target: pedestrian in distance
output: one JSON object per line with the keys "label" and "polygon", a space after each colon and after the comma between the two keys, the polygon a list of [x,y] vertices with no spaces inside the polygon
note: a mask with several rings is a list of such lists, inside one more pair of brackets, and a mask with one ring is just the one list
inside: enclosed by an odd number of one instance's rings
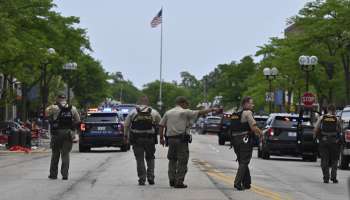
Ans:
{"label": "pedestrian in distance", "polygon": [[233,113],[231,117],[231,125],[230,129],[232,138],[231,140],[231,144],[233,147],[237,157],[238,164],[239,164],[236,176],[234,182],[234,187],[238,190],[251,189],[251,179],[249,167],[249,164],[252,157],[253,147],[253,143],[254,133],[258,136],[262,136],[262,131],[258,127],[253,115],[252,111],[254,107],[253,100],[250,96],[243,98],[241,104],[242,110],[236,113]]}
{"label": "pedestrian in distance", "polygon": [[[171,187],[180,188],[188,188],[184,183],[185,176],[187,172],[187,166],[189,158],[189,145],[187,145],[193,141],[189,132],[190,130],[191,124],[198,116],[206,114],[212,112],[217,112],[220,110],[213,108],[202,110],[198,110],[196,111],[188,109],[189,103],[187,99],[182,96],[176,97],[176,106],[166,112],[161,120],[160,125],[160,143],[164,146],[165,142],[169,147],[167,157],[169,161],[168,168],[168,172],[169,182]],[[165,137],[166,135],[166,142],[165,140],[164,133],[166,129]]]}
{"label": "pedestrian in distance", "polygon": [[79,114],[74,106],[68,105],[66,98],[64,94],[57,95],[56,103],[47,107],[45,116],[47,116],[50,123],[51,135],[51,139],[50,146],[52,150],[51,160],[50,167],[50,173],[48,177],[50,179],[57,179],[58,171],[58,164],[61,156],[61,174],[63,180],[68,180],[69,171],[70,155],[69,155],[72,148],[72,144],[75,137],[75,131],[78,126],[80,122],[80,118]]}
{"label": "pedestrian in distance", "polygon": [[[139,185],[145,185],[146,179],[150,185],[155,185],[155,177],[154,173],[155,165],[155,155],[157,140],[158,125],[161,118],[159,113],[154,109],[149,106],[149,100],[147,96],[143,96],[139,99],[136,109],[130,112],[126,118],[124,125],[124,136],[126,142],[133,146],[133,151],[135,156],[137,168],[138,180]],[[147,164],[147,170],[145,164],[145,159]]]}
{"label": "pedestrian in distance", "polygon": [[[321,158],[321,166],[323,175],[323,179],[324,183],[329,183],[329,179],[334,183],[338,183],[337,176],[337,166],[339,158],[340,144],[341,123],[336,116],[336,107],[332,104],[327,107],[327,114],[322,115],[315,124],[314,135],[319,141],[319,150]],[[331,174],[330,176],[329,169],[331,166]]]}

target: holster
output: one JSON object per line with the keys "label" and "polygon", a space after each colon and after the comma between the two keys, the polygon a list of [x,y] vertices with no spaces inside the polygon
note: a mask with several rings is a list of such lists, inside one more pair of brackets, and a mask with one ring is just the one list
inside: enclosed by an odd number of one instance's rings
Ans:
{"label": "holster", "polygon": [[182,142],[185,143],[192,143],[192,136],[190,134],[184,133],[186,134],[182,134]]}
{"label": "holster", "polygon": [[169,146],[168,140],[168,136],[164,136],[165,140],[165,145],[166,147]]}

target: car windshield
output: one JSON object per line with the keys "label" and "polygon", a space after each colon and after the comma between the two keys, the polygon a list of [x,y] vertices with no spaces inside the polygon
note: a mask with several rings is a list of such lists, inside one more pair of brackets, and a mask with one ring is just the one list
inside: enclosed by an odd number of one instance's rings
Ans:
{"label": "car windshield", "polygon": [[350,111],[343,111],[342,116],[343,120],[345,118],[350,118]]}
{"label": "car windshield", "polygon": [[[272,125],[272,126],[277,127],[282,127],[289,128],[296,127],[298,123],[298,117],[284,116],[276,116],[274,121]],[[305,125],[311,125],[310,118],[303,118],[302,120],[302,124]]]}
{"label": "car windshield", "polygon": [[221,118],[207,118],[207,123],[218,124],[222,123],[221,122]]}
{"label": "car windshield", "polygon": [[87,115],[87,119],[86,117],[85,122],[117,122],[119,121],[118,114],[116,113],[88,113]]}

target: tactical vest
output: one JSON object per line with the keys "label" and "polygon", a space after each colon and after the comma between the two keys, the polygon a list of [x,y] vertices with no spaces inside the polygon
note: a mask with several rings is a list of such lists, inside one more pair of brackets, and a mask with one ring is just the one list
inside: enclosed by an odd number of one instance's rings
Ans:
{"label": "tactical vest", "polygon": [[131,123],[131,131],[135,132],[148,132],[153,131],[154,126],[153,119],[152,114],[151,116],[152,109],[148,107],[141,109],[138,106],[136,109],[137,113],[133,119]]}
{"label": "tactical vest", "polygon": [[232,135],[237,134],[244,132],[250,131],[251,130],[248,122],[244,122],[244,123],[241,122],[243,110],[239,112],[233,113],[231,116],[231,123],[230,127],[231,133]]}
{"label": "tactical vest", "polygon": [[338,131],[337,122],[337,120],[336,116],[330,115],[324,115],[322,120],[321,123],[321,134],[324,135],[332,136],[336,136]]}
{"label": "tactical vest", "polygon": [[73,115],[72,110],[72,106],[65,107],[60,104],[58,104],[59,109],[60,109],[59,113],[57,117],[54,121],[52,125],[53,127],[53,129],[72,129],[74,128]]}

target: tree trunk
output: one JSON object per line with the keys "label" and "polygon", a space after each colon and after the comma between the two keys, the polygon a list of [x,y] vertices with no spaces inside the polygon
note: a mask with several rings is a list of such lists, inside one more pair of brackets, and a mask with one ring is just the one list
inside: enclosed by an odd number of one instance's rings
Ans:
{"label": "tree trunk", "polygon": [[22,106],[21,118],[24,122],[27,121],[28,117],[27,106],[27,85],[23,83],[22,82],[21,91],[22,89],[22,93],[21,108]]}
{"label": "tree trunk", "polygon": [[349,66],[350,62],[350,58],[348,54],[347,53],[343,53],[342,56],[342,62],[344,70],[345,80],[346,97],[346,104],[350,104],[350,64]]}

